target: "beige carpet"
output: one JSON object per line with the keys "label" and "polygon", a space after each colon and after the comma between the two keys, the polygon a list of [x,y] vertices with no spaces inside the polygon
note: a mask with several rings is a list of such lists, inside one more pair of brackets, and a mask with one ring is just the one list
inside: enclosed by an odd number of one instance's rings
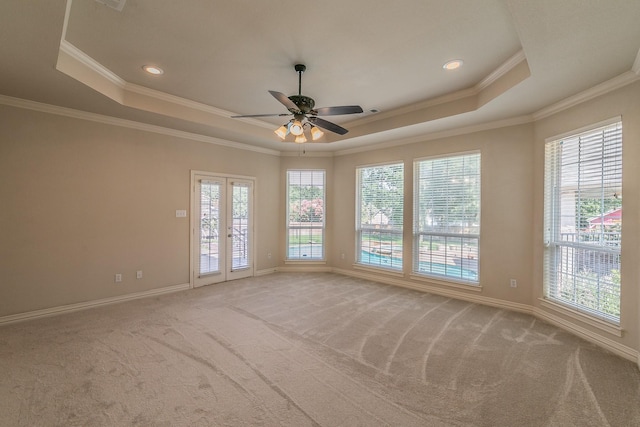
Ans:
{"label": "beige carpet", "polygon": [[287,274],[279,273],[39,320],[0,327],[0,426],[245,426],[640,426],[640,373],[635,365],[530,316],[333,274]]}

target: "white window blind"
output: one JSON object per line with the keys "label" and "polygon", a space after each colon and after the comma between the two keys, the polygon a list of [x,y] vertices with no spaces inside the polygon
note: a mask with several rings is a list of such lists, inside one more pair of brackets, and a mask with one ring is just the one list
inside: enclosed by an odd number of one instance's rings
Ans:
{"label": "white window blind", "polygon": [[413,273],[438,277],[473,284],[479,284],[478,270],[480,227],[480,152],[415,161],[414,167],[414,245]]}
{"label": "white window blind", "polygon": [[379,166],[357,168],[358,196],[358,206],[356,222],[357,245],[358,249],[357,262],[360,264],[396,270],[402,270],[403,254],[403,214],[404,192],[404,165],[401,163]]}
{"label": "white window blind", "polygon": [[287,259],[294,260],[320,260],[324,258],[325,201],[325,170],[288,170],[287,178]]}
{"label": "white window blind", "polygon": [[611,124],[547,143],[545,147],[545,297],[590,315],[616,323],[620,322],[620,253],[622,213],[622,122]]}

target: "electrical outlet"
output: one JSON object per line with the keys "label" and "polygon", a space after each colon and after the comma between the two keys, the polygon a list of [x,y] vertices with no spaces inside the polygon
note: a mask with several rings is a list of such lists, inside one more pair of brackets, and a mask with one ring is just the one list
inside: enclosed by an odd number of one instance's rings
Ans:
{"label": "electrical outlet", "polygon": [[341,255],[341,259],[345,260],[343,259],[345,259],[345,255],[343,252]]}
{"label": "electrical outlet", "polygon": [[115,282],[118,283],[122,282],[122,274],[118,273],[119,274],[115,274]]}
{"label": "electrical outlet", "polygon": [[143,272],[142,270],[138,270],[136,273],[136,278],[138,279],[142,279],[143,277]]}
{"label": "electrical outlet", "polygon": [[270,259],[272,258],[272,254],[269,252],[267,256],[269,260]]}
{"label": "electrical outlet", "polygon": [[517,283],[516,279],[510,279],[510,287],[515,288],[517,287]]}

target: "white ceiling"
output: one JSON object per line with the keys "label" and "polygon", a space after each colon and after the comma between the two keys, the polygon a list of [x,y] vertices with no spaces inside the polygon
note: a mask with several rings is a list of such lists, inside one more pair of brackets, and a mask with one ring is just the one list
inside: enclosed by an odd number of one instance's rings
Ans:
{"label": "white ceiling", "polygon": [[[286,109],[267,92],[272,89],[290,95],[298,93],[298,77],[293,67],[297,62],[308,65],[302,79],[302,93],[315,99],[317,107],[359,104],[366,111],[362,114],[326,117],[351,131],[343,137],[325,132],[324,144],[304,144],[308,151],[343,151],[393,141],[406,141],[438,132],[528,116],[550,105],[625,74],[637,76],[640,69],[640,0],[396,0],[335,0],[209,1],[127,0],[121,12],[95,0],[1,0],[0,5],[0,57],[0,95],[25,99],[187,132],[260,149],[297,150],[296,144],[281,142],[273,132],[287,118],[231,119],[233,114],[286,113]],[[156,64],[166,71],[160,76],[150,76],[140,68],[146,64]],[[446,72],[441,65],[454,58],[464,59],[462,68]]]}

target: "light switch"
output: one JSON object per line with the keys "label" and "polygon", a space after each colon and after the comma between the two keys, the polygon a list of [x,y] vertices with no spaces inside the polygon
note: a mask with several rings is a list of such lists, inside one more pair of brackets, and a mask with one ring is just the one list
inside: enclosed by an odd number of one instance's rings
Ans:
{"label": "light switch", "polygon": [[185,210],[176,210],[176,218],[186,217],[187,215],[187,211]]}

